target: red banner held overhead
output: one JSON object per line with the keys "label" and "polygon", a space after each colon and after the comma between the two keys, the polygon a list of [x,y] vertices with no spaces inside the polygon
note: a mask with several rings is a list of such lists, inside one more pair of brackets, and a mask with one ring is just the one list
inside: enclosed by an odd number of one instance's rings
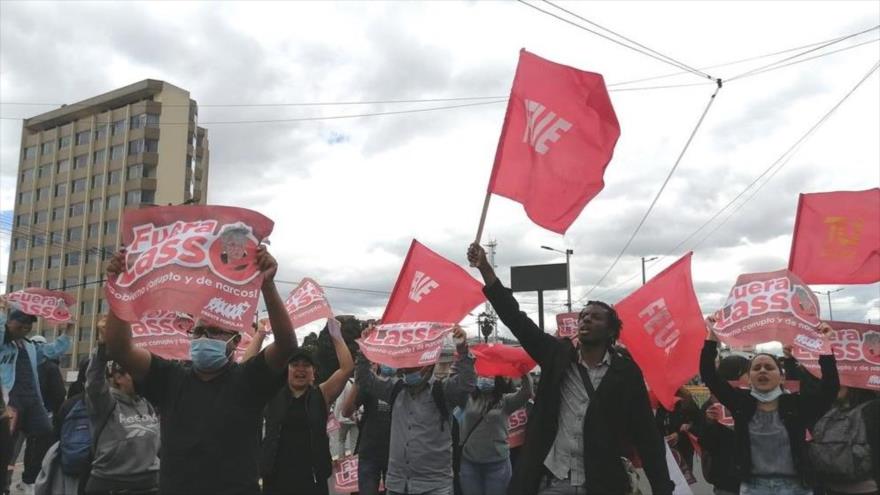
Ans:
{"label": "red banner held overhead", "polygon": [[549,61],[525,50],[521,50],[490,181],[488,191],[521,203],[530,219],[548,230],[564,234],[583,209],[604,187],[604,171],[610,161],[620,133],[620,128],[602,76]]}
{"label": "red banner held overhead", "polygon": [[251,327],[263,278],[256,264],[256,252],[260,244],[272,231],[272,221],[256,212],[240,208],[216,206],[173,206],[126,210],[123,219],[122,241],[126,249],[126,270],[106,282],[105,291],[112,310],[121,319],[134,323],[150,310],[160,310],[184,312],[226,328],[242,331]]}
{"label": "red banner held overhead", "polygon": [[475,358],[475,370],[478,375],[487,377],[500,376],[519,378],[535,368],[536,363],[525,351],[522,347],[515,347],[502,344],[479,344],[471,347],[471,352]]}
{"label": "red banner held overhead", "polygon": [[[841,385],[858,388],[880,391],[880,325],[865,324],[845,322],[830,321],[826,322],[835,330],[828,338],[832,352],[835,356]],[[793,348],[791,353],[801,364],[817,377],[821,377],[821,372],[818,361],[819,354]]]}
{"label": "red banner held overhead", "polygon": [[29,288],[6,294],[6,300],[14,304],[23,312],[33,316],[41,317],[52,323],[59,324],[68,323],[71,319],[71,312],[69,306],[74,305],[76,301],[74,297],[64,292],[40,288]]}
{"label": "red banner held overhead", "polygon": [[673,410],[678,389],[698,373],[699,356],[706,334],[705,324],[693,287],[691,275],[691,259],[692,253],[688,253],[633,293],[614,306],[624,324],[620,338],[642,370],[647,384],[667,410]]}
{"label": "red banner held overhead", "polygon": [[804,194],[800,195],[788,269],[796,274],[807,284],[866,284],[880,281],[880,187],[863,191],[844,191]]}
{"label": "red banner held overhead", "polygon": [[138,347],[143,348],[163,358],[175,360],[190,360],[190,342],[188,333],[193,327],[195,322],[189,315],[172,311],[152,310],[145,313],[138,322],[131,323],[131,331],[134,344]]}
{"label": "red banner held overhead", "polygon": [[485,300],[482,290],[483,285],[476,280],[461,267],[432,251],[414,239],[401,269],[382,319],[382,323],[420,322],[433,321],[458,323],[475,307]]}
{"label": "red banner held overhead", "polygon": [[562,338],[577,339],[579,313],[564,313],[556,315],[557,323],[557,329],[556,336]]}
{"label": "red banner held overhead", "polygon": [[716,312],[713,329],[719,340],[735,348],[772,341],[777,341],[807,350],[829,352],[828,343],[816,330],[820,322],[818,301],[812,291],[795,275],[786,269],[773,272],[745,274],[739,276],[723,308]]}
{"label": "red banner held overhead", "polygon": [[442,350],[443,339],[452,332],[454,324],[448,323],[414,322],[377,325],[368,330],[363,337],[357,340],[365,357],[373,363],[384,364],[394,368],[409,368],[426,366],[434,364],[438,361]]}

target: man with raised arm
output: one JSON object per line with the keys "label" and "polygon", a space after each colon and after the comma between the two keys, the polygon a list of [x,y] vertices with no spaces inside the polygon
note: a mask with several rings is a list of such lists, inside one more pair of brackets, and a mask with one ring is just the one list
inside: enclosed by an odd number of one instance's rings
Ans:
{"label": "man with raised arm", "polygon": [[[140,393],[159,409],[161,439],[159,493],[258,494],[259,425],[263,408],[284,384],[284,374],[289,357],[297,346],[292,325],[274,282],[277,266],[275,260],[262,245],[257,252],[258,266],[264,277],[261,290],[268,312],[275,341],[249,361],[239,364],[233,362],[233,355],[241,336],[237,331],[202,322],[197,323],[191,333],[191,363],[182,364],[164,359],[134,345],[129,325],[110,311],[104,336],[108,355],[130,373]],[[116,277],[124,268],[124,254],[120,251],[112,259],[107,270],[108,277]]]}

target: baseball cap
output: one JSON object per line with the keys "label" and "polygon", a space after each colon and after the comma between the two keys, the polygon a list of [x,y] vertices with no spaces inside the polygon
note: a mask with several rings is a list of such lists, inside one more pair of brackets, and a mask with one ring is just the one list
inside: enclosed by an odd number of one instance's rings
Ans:
{"label": "baseball cap", "polygon": [[9,312],[7,319],[10,320],[15,320],[25,324],[32,324],[37,321],[37,317],[29,314],[25,313],[19,309],[14,309]]}
{"label": "baseball cap", "polygon": [[307,361],[314,367],[318,366],[311,352],[307,349],[299,347],[295,350],[294,350],[288,361],[288,364],[292,363],[295,361]]}

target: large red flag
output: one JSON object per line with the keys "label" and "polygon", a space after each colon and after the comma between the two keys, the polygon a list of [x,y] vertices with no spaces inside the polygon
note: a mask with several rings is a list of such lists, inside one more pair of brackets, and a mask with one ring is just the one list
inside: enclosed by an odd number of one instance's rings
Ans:
{"label": "large red flag", "polygon": [[640,288],[614,306],[624,324],[621,339],[642,370],[647,384],[667,410],[672,410],[676,401],[675,395],[678,389],[697,374],[700,352],[707,333],[701,310],[693,288],[691,273],[691,261],[692,253],[688,253]]}
{"label": "large red flag", "polygon": [[382,323],[415,322],[425,321],[458,323],[476,306],[485,300],[482,291],[483,286],[462,268],[432,251],[417,241],[414,238],[399,275],[382,319]]}
{"label": "large red flag", "polygon": [[563,235],[588,202],[604,188],[603,175],[621,131],[602,76],[545,60],[522,49],[518,64],[488,190],[523,204],[529,219],[547,229]]}
{"label": "large red flag", "polygon": [[800,195],[789,262],[789,270],[796,274],[807,284],[866,284],[880,281],[880,187],[863,191],[844,191],[804,194]]}

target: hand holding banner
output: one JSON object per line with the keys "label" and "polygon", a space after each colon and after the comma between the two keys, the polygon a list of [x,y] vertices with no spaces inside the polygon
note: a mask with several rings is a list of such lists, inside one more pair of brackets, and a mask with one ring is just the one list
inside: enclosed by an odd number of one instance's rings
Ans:
{"label": "hand holding banner", "polygon": [[394,368],[410,368],[428,366],[436,363],[439,359],[443,344],[443,339],[452,332],[455,325],[451,323],[417,322],[413,323],[398,323],[377,325],[366,330],[360,339],[357,339],[361,351],[367,359],[374,363],[387,365]]}
{"label": "hand holding banner", "polygon": [[28,288],[10,293],[5,296],[8,302],[16,304],[21,311],[27,314],[43,318],[50,322],[57,324],[68,323],[71,319],[71,313],[69,307],[77,302],[73,296],[61,291],[57,291],[40,288]]}

